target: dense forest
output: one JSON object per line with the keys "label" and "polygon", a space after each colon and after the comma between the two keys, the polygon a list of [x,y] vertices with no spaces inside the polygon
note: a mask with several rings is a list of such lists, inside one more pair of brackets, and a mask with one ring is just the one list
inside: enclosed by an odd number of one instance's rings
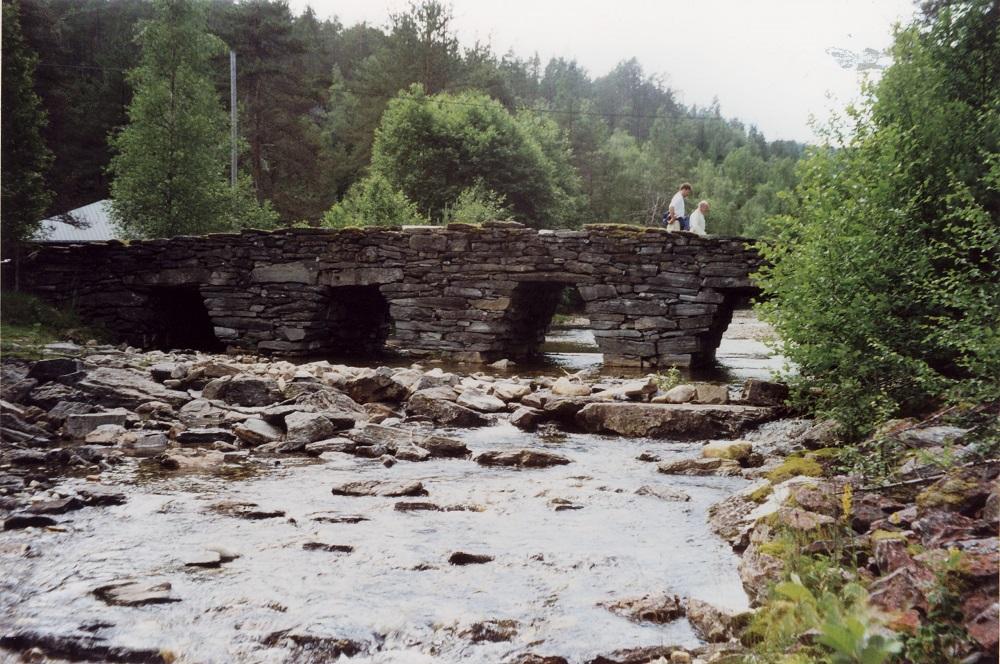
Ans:
{"label": "dense forest", "polygon": [[[228,48],[237,52],[241,166],[260,202],[269,202],[283,223],[318,223],[335,202],[371,215],[362,202],[378,191],[409,197],[401,209],[433,223],[453,218],[456,207],[507,215],[535,226],[572,226],[592,222],[654,223],[681,181],[694,183],[694,198],[711,200],[710,233],[756,234],[764,217],[784,210],[777,193],[795,185],[794,167],[804,146],[788,141],[767,141],[757,129],[723,117],[718,103],[702,108],[679,104],[676,93],[634,59],[625,59],[609,73],[594,77],[568,55],[544,63],[536,56],[495,52],[489,44],[461,45],[448,5],[426,0],[391,18],[385,27],[319,19],[310,9],[295,17],[285,2],[270,0],[213,0],[202,8],[207,31],[222,40],[207,69],[222,108],[228,107]],[[142,0],[3,0],[18,10],[25,48],[37,54],[33,85],[48,119],[41,134],[53,157],[43,176],[51,197],[46,213],[56,214],[109,196],[112,156],[123,147],[111,139],[126,125],[137,79],[129,74],[141,63],[140,27],[155,14],[155,4]],[[435,146],[462,166],[454,169],[424,149]],[[329,223],[348,223],[353,217],[342,209],[326,216]],[[482,139],[499,133],[497,143]]]}

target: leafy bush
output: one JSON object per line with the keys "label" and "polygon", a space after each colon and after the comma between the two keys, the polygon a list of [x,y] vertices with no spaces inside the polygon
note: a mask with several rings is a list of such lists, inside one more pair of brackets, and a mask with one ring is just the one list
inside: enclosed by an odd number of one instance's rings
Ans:
{"label": "leafy bush", "polygon": [[982,400],[1000,397],[1000,193],[1000,7],[989,0],[964,0],[940,6],[925,18],[926,25],[914,25],[897,33],[892,64],[878,84],[868,87],[866,105],[848,112],[849,126],[834,124],[827,130],[828,146],[814,150],[799,166],[800,183],[793,194],[796,213],[777,218],[771,226],[776,241],[761,248],[769,263],[759,278],[768,300],[761,308],[783,339],[785,354],[800,367],[797,398],[820,415],[837,418],[851,436],[860,437],[888,417],[925,411],[945,401]]}
{"label": "leafy bush", "polygon": [[451,205],[444,210],[442,223],[458,222],[478,224],[487,221],[508,219],[511,215],[503,196],[487,188],[480,180],[473,186],[463,190]]}
{"label": "leafy bush", "polygon": [[40,357],[40,346],[57,341],[67,339],[82,343],[90,339],[105,340],[110,337],[105,329],[82,322],[72,310],[64,307],[54,307],[33,296],[21,292],[5,291],[0,295],[0,355],[7,357]]}
{"label": "leafy bush", "polygon": [[434,220],[439,219],[447,206],[457,199],[462,192],[478,183],[502,197],[516,219],[541,227],[565,225],[579,220],[574,215],[580,197],[580,184],[570,160],[571,153],[564,133],[550,120],[527,115],[515,117],[500,103],[481,93],[443,94],[428,96],[420,85],[415,84],[391,101],[376,132],[372,152],[371,170],[401,190]]}
{"label": "leafy bush", "polygon": [[336,228],[359,226],[422,225],[427,223],[426,219],[419,214],[415,205],[402,192],[395,188],[381,175],[371,175],[353,185],[342,200],[334,205],[324,216],[323,225]]}

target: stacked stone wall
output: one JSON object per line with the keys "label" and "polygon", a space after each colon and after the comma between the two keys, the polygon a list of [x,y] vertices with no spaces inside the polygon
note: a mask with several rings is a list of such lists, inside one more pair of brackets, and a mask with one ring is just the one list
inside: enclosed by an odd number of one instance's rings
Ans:
{"label": "stacked stone wall", "polygon": [[754,291],[750,276],[761,263],[757,252],[744,239],[708,237],[635,227],[592,226],[579,230],[536,231],[511,222],[493,222],[478,226],[454,224],[442,227],[345,229],[288,229],[155,240],[36,247],[23,274],[27,289],[97,320],[135,345],[148,345],[163,337],[164,326],[178,323],[158,318],[151,303],[166,288],[197,288],[212,325],[212,334],[229,348],[283,355],[370,353],[382,345],[414,353],[440,354],[462,361],[487,361],[503,357],[522,358],[535,352],[562,287],[577,287],[606,363],[650,367],[710,362],[737,300]]}

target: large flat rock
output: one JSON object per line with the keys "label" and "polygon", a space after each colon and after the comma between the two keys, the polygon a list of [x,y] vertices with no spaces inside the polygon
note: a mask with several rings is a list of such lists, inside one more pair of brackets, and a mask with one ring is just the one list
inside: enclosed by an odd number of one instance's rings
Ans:
{"label": "large flat rock", "polygon": [[688,440],[718,438],[733,438],[750,428],[775,418],[775,414],[772,408],[732,405],[625,403],[589,403],[576,414],[576,422],[588,431],[596,433],[609,433],[633,437],[667,438],[679,440]]}

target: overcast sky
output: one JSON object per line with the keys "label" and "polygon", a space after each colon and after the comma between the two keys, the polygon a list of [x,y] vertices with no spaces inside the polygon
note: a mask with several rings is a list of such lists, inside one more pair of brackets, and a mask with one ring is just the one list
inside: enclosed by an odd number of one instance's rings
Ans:
{"label": "overcast sky", "polygon": [[[857,96],[860,78],[858,71],[844,69],[826,49],[835,48],[858,52],[868,48],[882,50],[890,45],[893,23],[909,21],[916,9],[913,0],[570,0],[452,0],[456,31],[463,45],[487,40],[499,55],[509,50],[524,58],[538,52],[544,64],[553,55],[577,60],[593,78],[605,74],[621,61],[635,56],[648,74],[660,74],[684,104],[707,105],[718,96],[723,114],[758,126],[768,139],[814,140],[809,124],[810,113],[822,119]],[[345,26],[364,21],[377,26],[387,25],[389,14],[406,10],[409,0],[290,0],[296,13],[311,5],[320,17],[337,16]]]}

